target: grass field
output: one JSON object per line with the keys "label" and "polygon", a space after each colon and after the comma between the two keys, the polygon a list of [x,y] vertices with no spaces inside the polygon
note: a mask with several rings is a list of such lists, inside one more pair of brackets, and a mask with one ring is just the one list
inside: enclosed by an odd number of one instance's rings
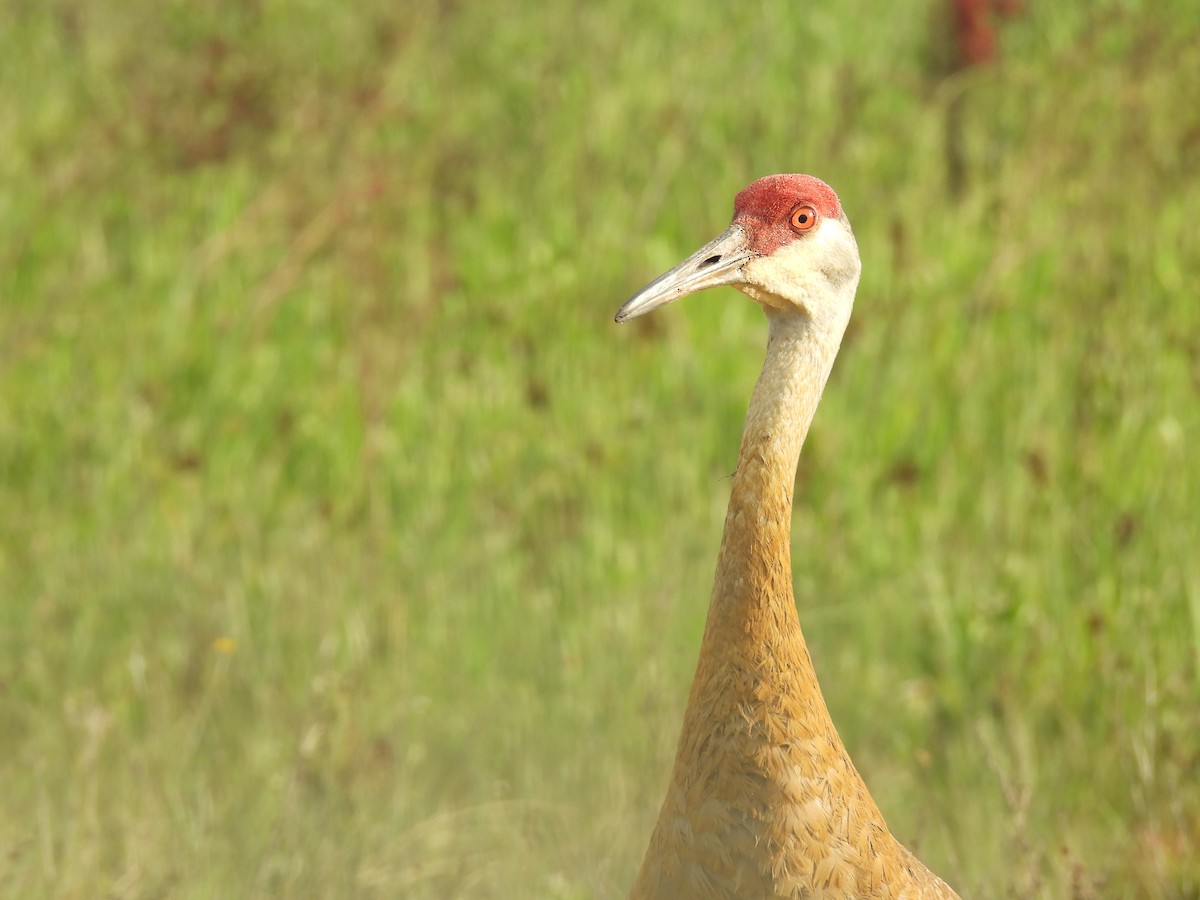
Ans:
{"label": "grass field", "polygon": [[665,786],[703,621],[739,432],[766,336],[761,313],[731,289],[700,297],[619,329],[610,316],[629,293],[725,227],[735,191],[760,174],[807,170],[838,188],[865,260],[856,314],[799,469],[793,555],[800,613],[835,721],[896,834],[969,898],[1200,897],[1200,103],[1200,3],[1035,3],[1004,26],[998,64],[952,75],[942,3],[393,3],[6,0],[0,21],[0,898],[456,897],[619,898],[633,879]]}

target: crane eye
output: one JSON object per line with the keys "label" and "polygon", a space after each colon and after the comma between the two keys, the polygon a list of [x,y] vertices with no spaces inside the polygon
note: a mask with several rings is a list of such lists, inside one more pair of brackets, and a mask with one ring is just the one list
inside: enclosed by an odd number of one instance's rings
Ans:
{"label": "crane eye", "polygon": [[806,205],[802,205],[793,210],[790,216],[790,224],[793,230],[797,232],[805,232],[810,230],[815,226],[817,219],[817,213],[813,207]]}

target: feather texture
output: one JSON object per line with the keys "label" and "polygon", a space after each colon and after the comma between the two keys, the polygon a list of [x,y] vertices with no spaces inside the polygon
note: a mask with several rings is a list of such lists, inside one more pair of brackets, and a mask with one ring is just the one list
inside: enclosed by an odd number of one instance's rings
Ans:
{"label": "feather texture", "polygon": [[759,296],[769,319],[768,351],[749,409],[732,489],[705,631],[669,787],[630,900],[697,898],[953,898],[958,896],[893,837],[832,724],[801,629],[791,588],[790,529],[794,481],[800,451],[844,333],[858,278],[826,289],[850,292],[840,303],[808,304],[794,301],[813,291],[807,284],[772,284],[772,296],[791,295],[792,302],[774,304]]}

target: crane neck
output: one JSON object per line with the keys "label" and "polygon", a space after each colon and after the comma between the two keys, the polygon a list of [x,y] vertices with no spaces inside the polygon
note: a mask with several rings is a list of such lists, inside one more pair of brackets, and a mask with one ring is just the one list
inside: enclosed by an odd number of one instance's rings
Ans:
{"label": "crane neck", "polygon": [[783,302],[763,302],[770,323],[766,359],[751,400],[730,499],[709,612],[669,787],[630,900],[661,900],[678,897],[872,896],[957,898],[955,894],[895,840],[841,742],[824,701],[800,627],[791,587],[790,526],[795,473],[801,449],[847,324],[855,284],[832,286],[851,295],[810,297],[815,314]]}
{"label": "crane neck", "polygon": [[715,580],[710,613],[710,628],[726,623],[749,638],[755,611],[774,606],[778,611],[767,618],[779,625],[779,612],[792,619],[796,618],[791,582],[790,537],[794,483],[800,452],[834,362],[849,316],[849,302],[822,319],[791,306],[780,308],[764,306],[769,324],[766,358],[750,402],[733,482]]}

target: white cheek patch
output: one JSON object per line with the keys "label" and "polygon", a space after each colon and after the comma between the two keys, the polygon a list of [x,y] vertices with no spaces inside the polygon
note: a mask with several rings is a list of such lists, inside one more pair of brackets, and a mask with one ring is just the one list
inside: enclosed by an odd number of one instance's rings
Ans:
{"label": "white cheek patch", "polygon": [[747,283],[741,286],[744,292],[764,306],[781,309],[792,307],[802,310],[815,320],[844,321],[848,318],[861,269],[852,232],[839,220],[825,219],[815,233],[792,241],[769,255],[752,259],[743,270]]}

